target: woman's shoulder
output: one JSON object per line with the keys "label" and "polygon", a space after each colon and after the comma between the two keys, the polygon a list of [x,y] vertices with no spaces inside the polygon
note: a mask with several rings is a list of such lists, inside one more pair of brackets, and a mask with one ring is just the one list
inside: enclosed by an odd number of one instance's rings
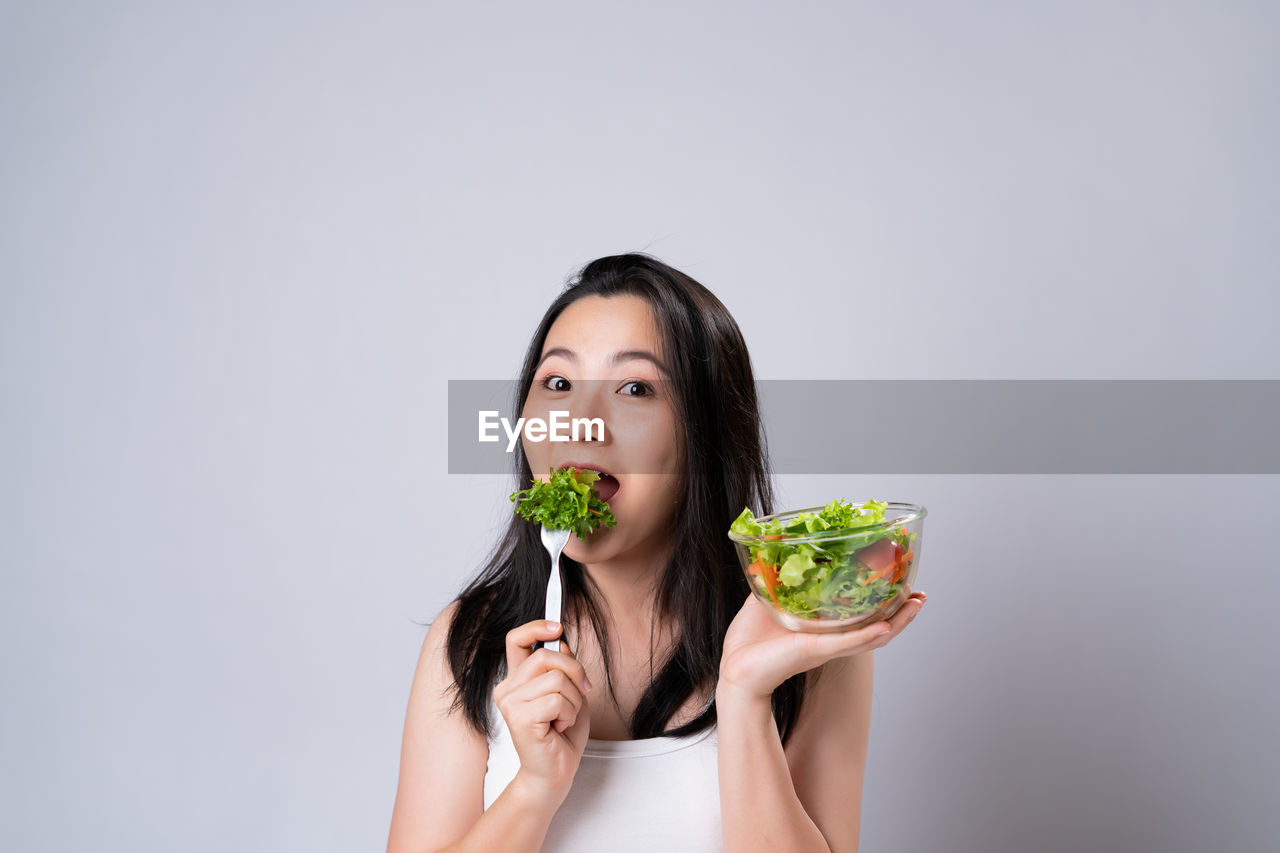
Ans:
{"label": "woman's shoulder", "polygon": [[429,667],[434,679],[445,685],[451,684],[454,680],[449,661],[448,639],[461,605],[461,600],[456,598],[447,604],[442,609],[430,623],[423,641],[419,668],[424,664]]}
{"label": "woman's shoulder", "polygon": [[460,836],[479,816],[488,751],[486,740],[469,724],[462,710],[454,704],[455,686],[448,661],[447,636],[457,609],[457,601],[448,604],[430,625],[423,642],[410,694],[402,744],[400,772],[389,849],[429,847]]}
{"label": "woman's shoulder", "polygon": [[445,605],[433,620],[429,624],[428,635],[433,631],[447,638],[450,629],[457,615],[462,603],[460,598],[455,598]]}
{"label": "woman's shoulder", "polygon": [[[430,625],[423,642],[419,671],[425,677],[429,677],[439,694],[447,693],[451,699],[447,712],[452,717],[457,710],[458,716],[469,717],[471,712],[462,712],[463,694],[468,694],[475,686],[460,679],[454,670],[455,660],[469,658],[470,650],[451,647],[451,639],[455,622],[460,618],[468,622],[461,626],[461,636],[452,642],[466,645],[476,641],[476,632],[484,628],[476,623],[483,618],[475,607],[467,608],[468,602],[460,596],[446,604]],[[485,687],[491,693],[493,686],[505,676],[505,657],[501,657],[495,674]]]}

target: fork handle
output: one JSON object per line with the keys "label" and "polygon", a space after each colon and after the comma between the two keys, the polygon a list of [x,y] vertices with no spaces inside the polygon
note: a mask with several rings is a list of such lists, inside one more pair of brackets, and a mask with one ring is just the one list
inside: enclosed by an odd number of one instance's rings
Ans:
{"label": "fork handle", "polygon": [[[549,580],[545,611],[547,619],[561,623],[562,583],[560,565],[560,553],[557,551]],[[559,651],[560,640],[558,638],[542,644],[553,651]]]}

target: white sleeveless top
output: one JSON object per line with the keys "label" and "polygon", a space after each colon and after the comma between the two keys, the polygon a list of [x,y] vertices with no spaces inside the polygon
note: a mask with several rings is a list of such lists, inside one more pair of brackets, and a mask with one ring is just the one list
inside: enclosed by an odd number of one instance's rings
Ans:
{"label": "white sleeveless top", "polygon": [[[723,850],[717,763],[717,731],[715,726],[684,738],[668,736],[622,741],[588,739],[571,790],[550,823],[542,853],[654,853],[700,853]],[[484,782],[484,805],[487,810],[515,776],[520,764],[510,733],[490,693],[490,709],[495,725]]]}

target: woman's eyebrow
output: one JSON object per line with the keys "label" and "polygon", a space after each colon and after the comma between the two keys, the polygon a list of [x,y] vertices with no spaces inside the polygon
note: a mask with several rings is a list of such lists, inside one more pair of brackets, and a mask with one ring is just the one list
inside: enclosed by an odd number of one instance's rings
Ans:
{"label": "woman's eyebrow", "polygon": [[[609,365],[616,365],[629,360],[646,360],[652,363],[665,374],[667,371],[665,365],[652,353],[646,350],[626,350],[613,353],[609,361]],[[557,347],[546,351],[538,363],[538,368],[549,358],[553,356],[560,356],[573,363],[577,362],[577,355],[571,350],[561,347]]]}

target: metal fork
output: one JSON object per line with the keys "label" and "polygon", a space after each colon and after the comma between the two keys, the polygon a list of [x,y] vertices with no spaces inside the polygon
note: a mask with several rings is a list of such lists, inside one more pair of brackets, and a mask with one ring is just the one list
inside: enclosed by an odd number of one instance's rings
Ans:
{"label": "metal fork", "polygon": [[[560,557],[572,531],[568,529],[551,529],[541,526],[541,539],[551,558],[552,565],[546,594],[545,617],[548,621],[561,622],[562,594],[562,584],[560,564]],[[559,651],[559,639],[544,643],[544,647]]]}

